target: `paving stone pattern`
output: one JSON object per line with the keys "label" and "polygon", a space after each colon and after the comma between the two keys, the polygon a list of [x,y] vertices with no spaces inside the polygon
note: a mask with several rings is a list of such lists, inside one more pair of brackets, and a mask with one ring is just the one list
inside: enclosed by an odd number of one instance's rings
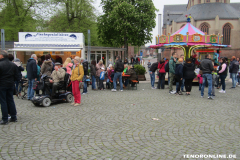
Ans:
{"label": "paving stone pattern", "polygon": [[[202,99],[198,90],[198,86],[194,86],[191,96],[184,96],[168,95],[168,89],[162,90],[152,90],[149,83],[140,83],[137,90],[112,92],[108,90],[102,91],[91,91],[86,95],[82,95],[82,106],[73,107],[66,103],[56,104],[46,108],[42,107],[35,107],[30,101],[15,99],[18,113],[18,122],[4,126],[0,126],[0,159],[21,159],[25,160],[46,159],[95,159],[99,160],[104,159],[108,160],[129,159],[149,159],[153,160],[158,159],[183,159],[183,154],[236,154],[238,159],[240,159],[240,105],[239,94],[240,88],[233,90],[227,89],[225,94],[221,94],[217,92],[215,100],[208,100],[206,96],[207,94],[207,88],[205,91],[205,97]],[[227,83],[227,87],[230,88],[230,83]],[[155,118],[160,120],[151,120]]]}

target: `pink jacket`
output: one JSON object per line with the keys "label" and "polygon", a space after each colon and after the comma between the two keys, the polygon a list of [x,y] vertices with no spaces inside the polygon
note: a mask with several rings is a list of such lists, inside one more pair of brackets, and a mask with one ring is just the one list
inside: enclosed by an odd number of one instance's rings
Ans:
{"label": "pink jacket", "polygon": [[199,81],[200,84],[203,84],[203,79],[202,75],[198,74],[197,77]]}
{"label": "pink jacket", "polygon": [[68,63],[66,67],[67,71],[67,73],[71,75],[72,73],[72,68],[73,64],[72,63]]}

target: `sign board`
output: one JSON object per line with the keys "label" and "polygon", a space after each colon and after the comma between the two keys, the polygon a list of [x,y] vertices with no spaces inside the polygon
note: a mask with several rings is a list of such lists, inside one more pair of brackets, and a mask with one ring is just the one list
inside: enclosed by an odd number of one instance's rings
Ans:
{"label": "sign board", "polygon": [[83,33],[64,33],[54,32],[56,33],[50,32],[19,32],[19,42],[53,42],[61,42],[59,43],[66,42],[79,43],[83,43],[84,41],[83,36],[84,38]]}

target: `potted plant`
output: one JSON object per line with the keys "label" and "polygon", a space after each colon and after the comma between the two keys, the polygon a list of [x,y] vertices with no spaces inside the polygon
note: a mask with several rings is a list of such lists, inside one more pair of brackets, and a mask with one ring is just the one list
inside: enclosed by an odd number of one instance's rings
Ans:
{"label": "potted plant", "polygon": [[134,71],[135,69],[137,76],[138,74],[138,80],[141,81],[145,81],[146,79],[145,75],[146,71],[144,67],[141,65],[136,64],[135,66],[134,64]]}

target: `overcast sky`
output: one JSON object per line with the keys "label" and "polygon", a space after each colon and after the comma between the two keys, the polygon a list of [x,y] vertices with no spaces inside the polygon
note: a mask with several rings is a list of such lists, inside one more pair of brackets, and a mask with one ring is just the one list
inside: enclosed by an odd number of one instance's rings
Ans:
{"label": "overcast sky", "polygon": [[[153,0],[155,7],[160,11],[156,12],[157,16],[158,14],[162,14],[163,16],[163,6],[166,5],[183,4],[187,4],[188,0],[169,0],[165,1],[161,0]],[[156,26],[153,30],[152,35],[153,33],[153,39],[151,44],[151,42],[146,44],[145,46],[147,46],[151,45],[155,43],[154,38],[154,37],[158,35],[158,21],[156,16]],[[100,6],[101,0],[95,0],[95,6],[99,13],[101,14],[102,12],[102,7]],[[231,3],[238,2],[240,2],[240,0],[230,0]]]}

